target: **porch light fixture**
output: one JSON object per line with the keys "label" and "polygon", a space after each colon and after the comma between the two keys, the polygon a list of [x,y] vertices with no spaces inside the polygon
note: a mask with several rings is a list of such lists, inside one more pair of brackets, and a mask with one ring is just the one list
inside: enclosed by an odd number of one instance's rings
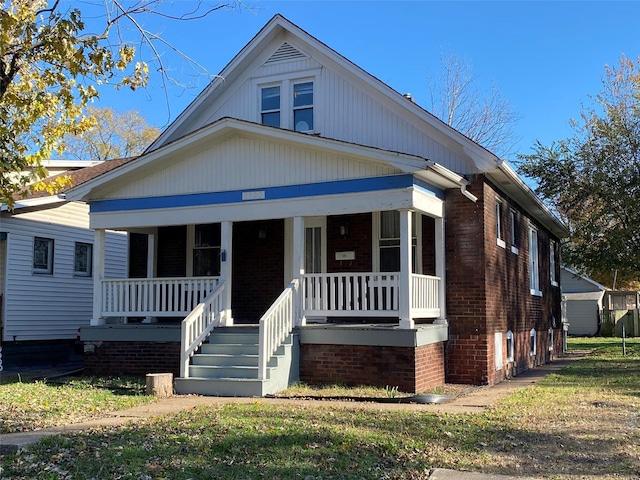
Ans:
{"label": "porch light fixture", "polygon": [[266,239],[267,235],[267,233],[266,228],[263,227],[258,230],[258,238],[261,239]]}
{"label": "porch light fixture", "polygon": [[341,236],[345,236],[348,235],[349,231],[349,227],[348,223],[344,223],[346,224],[340,225],[339,230]]}

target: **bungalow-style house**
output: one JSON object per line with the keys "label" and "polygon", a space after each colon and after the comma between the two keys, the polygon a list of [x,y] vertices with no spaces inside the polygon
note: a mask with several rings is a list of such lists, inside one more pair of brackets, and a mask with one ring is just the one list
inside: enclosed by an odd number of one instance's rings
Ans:
{"label": "bungalow-style house", "polygon": [[[489,385],[550,360],[561,353],[559,239],[568,232],[508,165],[278,14],[231,61],[221,73],[139,158],[67,192],[67,199],[89,202],[91,225],[95,230],[95,297],[91,327],[83,330],[86,368],[93,373],[174,373],[177,392],[219,395],[262,395],[285,388],[291,381],[397,386],[402,391],[423,392],[446,381]],[[104,234],[108,228],[129,232],[128,277],[105,279]]]}
{"label": "bungalow-style house", "polygon": [[[2,364],[4,368],[30,366],[42,363],[64,363],[68,360],[80,327],[88,326],[93,309],[93,287],[92,266],[94,233],[89,227],[89,209],[86,203],[72,201],[42,192],[34,192],[24,199],[17,199],[12,212],[3,204],[0,210],[0,343],[2,349]],[[78,184],[122,164],[125,160],[105,162],[76,162],[59,160],[50,162],[54,172],[70,176],[73,183]],[[104,276],[119,278],[126,274],[126,258],[127,238],[123,232],[106,232],[105,262],[108,266]]]}

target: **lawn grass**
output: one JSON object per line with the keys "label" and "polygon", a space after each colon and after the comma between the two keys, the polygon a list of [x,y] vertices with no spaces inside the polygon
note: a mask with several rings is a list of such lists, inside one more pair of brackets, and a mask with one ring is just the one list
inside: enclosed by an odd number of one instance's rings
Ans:
{"label": "lawn grass", "polygon": [[[640,340],[627,341],[627,356],[623,358],[616,342],[591,340],[592,354],[571,362],[569,366],[532,387],[517,391],[482,414],[440,414],[424,412],[376,410],[356,404],[349,408],[336,408],[329,402],[270,405],[258,399],[254,403],[204,407],[157,419],[149,419],[123,427],[111,427],[49,438],[23,452],[1,458],[0,478],[31,479],[98,479],[127,478],[146,480],[166,478],[179,480],[196,479],[411,479],[426,478],[430,469],[436,467],[558,479],[598,478],[603,479],[638,478],[640,474],[640,441],[638,408],[640,404]],[[571,349],[584,350],[587,340],[570,341]]]}
{"label": "lawn grass", "polygon": [[144,380],[115,377],[108,378],[86,377],[68,377],[52,381],[33,380],[5,382],[0,385],[0,434],[37,430],[101,417],[109,413],[154,401],[153,397],[144,396]]}

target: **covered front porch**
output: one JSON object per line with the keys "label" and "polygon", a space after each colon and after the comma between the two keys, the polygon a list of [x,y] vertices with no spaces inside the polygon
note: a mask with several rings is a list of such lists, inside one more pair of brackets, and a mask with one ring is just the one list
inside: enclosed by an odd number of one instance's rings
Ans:
{"label": "covered front porch", "polygon": [[[164,338],[180,331],[179,378],[198,377],[203,368],[192,366],[209,338],[223,338],[225,332],[241,333],[248,339],[256,332],[257,380],[264,381],[275,375],[270,370],[274,357],[294,335],[300,349],[295,356],[295,371],[310,372],[308,377],[315,377],[314,370],[304,366],[304,359],[318,354],[326,344],[352,345],[348,349],[378,349],[391,341],[390,348],[413,348],[417,341],[402,337],[402,346],[389,339],[389,331],[405,330],[412,338],[437,325],[438,334],[431,335],[428,344],[435,342],[441,346],[446,337],[443,229],[443,219],[405,209],[391,211],[218,223],[136,229],[131,233],[129,271],[134,278],[95,278],[94,331],[83,334],[87,339],[104,340],[115,332],[121,338],[149,335],[155,330]],[[96,230],[95,257],[97,272],[105,268],[100,263],[101,230]],[[349,340],[335,330],[351,326]],[[313,340],[303,348],[298,343],[306,338]],[[395,271],[378,271],[391,266],[400,267]],[[190,275],[164,277],[167,272]],[[254,325],[253,329],[237,329],[247,325]],[[207,272],[215,275],[192,275]]]}

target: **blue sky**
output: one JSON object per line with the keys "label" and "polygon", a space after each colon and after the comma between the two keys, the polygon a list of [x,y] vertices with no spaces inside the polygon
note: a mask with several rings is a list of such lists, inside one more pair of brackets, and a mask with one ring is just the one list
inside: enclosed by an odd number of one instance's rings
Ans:
{"label": "blue sky", "polygon": [[[567,122],[579,116],[581,104],[590,104],[589,95],[600,92],[605,65],[616,65],[622,52],[634,59],[640,55],[640,2],[590,1],[471,1],[292,1],[245,0],[249,10],[218,11],[202,20],[187,22],[149,20],[148,28],[161,33],[167,40],[213,73],[218,73],[273,15],[280,13],[309,33],[401,93],[410,92],[420,106],[429,106],[428,78],[439,71],[441,53],[450,52],[459,55],[472,66],[477,88],[488,89],[493,82],[522,118],[516,125],[516,135],[521,139],[517,147],[518,153],[529,153],[536,139],[546,145],[572,134]],[[162,89],[156,76],[145,92],[104,92],[99,106],[112,106],[118,110],[137,109],[153,125],[163,127],[186,107],[208,82],[204,77],[197,77],[178,59],[167,54],[166,60],[174,76],[190,87],[173,86],[167,92],[169,109]],[[173,0],[179,10],[193,3],[186,0]]]}

